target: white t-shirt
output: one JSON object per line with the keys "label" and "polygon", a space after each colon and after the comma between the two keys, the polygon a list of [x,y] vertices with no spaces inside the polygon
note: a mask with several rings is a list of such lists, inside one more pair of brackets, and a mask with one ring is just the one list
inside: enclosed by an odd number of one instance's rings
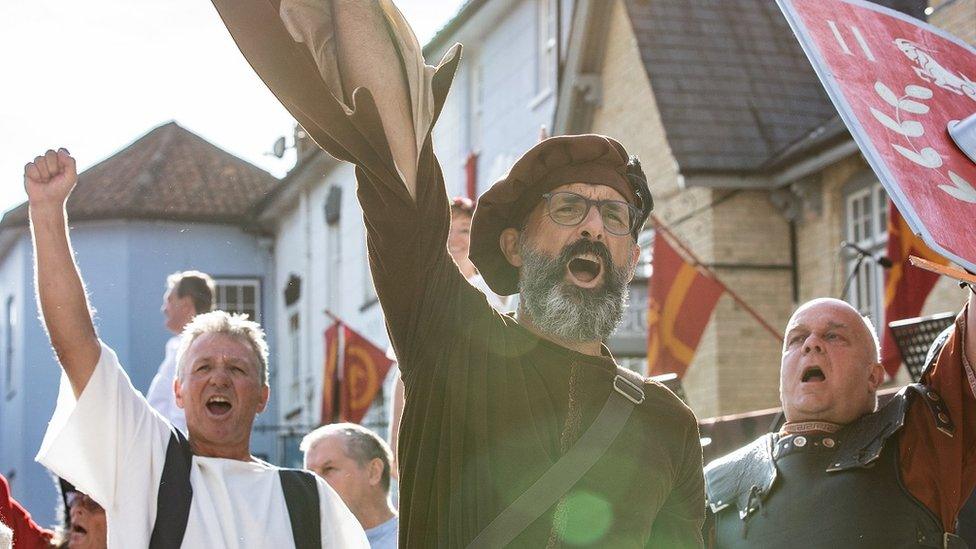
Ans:
{"label": "white t-shirt", "polygon": [[187,429],[184,410],[177,406],[173,389],[173,382],[176,376],[176,357],[181,340],[180,335],[170,337],[166,344],[164,358],[147,391],[146,398],[149,404],[186,435]]}
{"label": "white t-shirt", "polygon": [[[100,359],[82,395],[76,400],[66,376],[62,374],[58,403],[36,459],[44,466],[73,484],[106,508],[109,548],[147,547],[155,521],[158,489],[170,436],[170,426],[133,387],[112,350],[103,344]],[[182,548],[262,548],[289,549],[294,547],[290,521],[277,469],[267,464],[226,459],[193,456],[190,479],[193,492],[191,507]],[[366,548],[369,544],[360,524],[326,482],[317,478],[323,547]]]}

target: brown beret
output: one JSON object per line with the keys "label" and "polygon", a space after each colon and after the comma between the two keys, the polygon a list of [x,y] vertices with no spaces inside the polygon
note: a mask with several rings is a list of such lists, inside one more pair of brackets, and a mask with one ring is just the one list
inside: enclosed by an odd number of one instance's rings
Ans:
{"label": "brown beret", "polygon": [[491,289],[499,295],[510,295],[518,292],[518,269],[510,264],[502,252],[499,241],[501,233],[507,228],[520,228],[525,217],[538,204],[543,194],[561,185],[579,183],[606,185],[616,190],[628,201],[642,211],[650,212],[650,195],[640,169],[640,188],[636,188],[632,177],[628,177],[629,154],[620,143],[607,136],[592,134],[557,136],[543,140],[526,152],[512,167],[508,173],[480,197],[472,221],[470,251],[469,256]]}

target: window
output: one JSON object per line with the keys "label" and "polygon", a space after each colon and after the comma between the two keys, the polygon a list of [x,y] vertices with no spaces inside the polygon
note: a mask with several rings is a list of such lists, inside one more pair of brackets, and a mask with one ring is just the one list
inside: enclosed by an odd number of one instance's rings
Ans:
{"label": "window", "polygon": [[[873,176],[870,180],[857,182],[845,189],[845,236],[846,240],[877,256],[884,255],[887,241],[887,196],[880,183]],[[863,314],[869,316],[877,329],[882,329],[884,302],[884,269],[872,258],[866,257],[858,265],[859,255],[844,252],[845,276],[852,277],[846,299]]]}
{"label": "window", "polygon": [[377,433],[382,437],[389,429],[389,420],[390,412],[389,407],[392,406],[392,396],[387,394],[386,383],[382,384],[371,405],[361,422],[363,426]]}
{"label": "window", "polygon": [[327,307],[333,311],[338,310],[340,297],[345,289],[341,275],[343,268],[343,245],[341,224],[328,226],[327,233],[328,237],[326,273],[327,277],[322,282],[327,297],[326,301]]}
{"label": "window", "polygon": [[16,313],[13,296],[8,296],[5,302],[4,311],[3,344],[2,351],[4,378],[3,378],[6,397],[9,401],[16,393],[14,374],[14,335],[16,331],[17,322]]}
{"label": "window", "polygon": [[537,70],[536,91],[540,96],[553,90],[554,70],[556,63],[555,9],[552,4],[553,0],[537,0]]}
{"label": "window", "polygon": [[221,278],[215,280],[216,287],[215,308],[234,313],[247,314],[251,320],[261,323],[261,304],[260,300],[261,286],[259,279],[243,278]]}
{"label": "window", "polygon": [[472,65],[470,75],[469,118],[468,135],[468,153],[478,153],[481,149],[481,140],[482,122],[484,107],[484,99],[483,70],[481,64],[476,62]]}
{"label": "window", "polygon": [[302,468],[304,464],[304,456],[300,449],[300,443],[304,436],[304,433],[294,432],[289,431],[279,435],[279,444],[278,453],[279,457],[278,464],[283,467],[298,468]]}
{"label": "window", "polygon": [[289,361],[291,373],[290,401],[294,403],[301,402],[301,341],[300,316],[297,311],[289,316],[287,337],[288,341]]}

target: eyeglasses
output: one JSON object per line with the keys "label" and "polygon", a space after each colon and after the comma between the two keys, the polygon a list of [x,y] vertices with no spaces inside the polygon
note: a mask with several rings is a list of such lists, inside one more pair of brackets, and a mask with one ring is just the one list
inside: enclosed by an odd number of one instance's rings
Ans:
{"label": "eyeglasses", "polygon": [[563,191],[541,195],[547,202],[547,214],[555,223],[565,226],[576,226],[584,220],[593,206],[597,207],[602,219],[604,227],[609,233],[620,236],[628,235],[632,232],[634,223],[640,213],[636,207],[626,202],[618,200],[592,200],[573,192]]}
{"label": "eyeglasses", "polygon": [[79,504],[84,508],[90,512],[94,512],[103,509],[100,505],[85,494],[77,491],[68,492],[67,499],[68,510],[72,508],[77,504]]}

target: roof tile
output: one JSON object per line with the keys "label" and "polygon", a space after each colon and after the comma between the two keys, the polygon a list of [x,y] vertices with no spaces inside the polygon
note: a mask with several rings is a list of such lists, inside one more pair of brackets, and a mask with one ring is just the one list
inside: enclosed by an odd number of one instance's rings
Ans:
{"label": "roof tile", "polygon": [[[131,218],[197,221],[221,224],[242,224],[247,222],[250,209],[273,189],[278,181],[274,176],[241,159],[222,150],[174,122],[170,122],[154,129],[110,157],[82,172],[67,205],[68,213],[72,220],[122,218]],[[0,221],[0,227],[26,224],[28,204],[24,203],[6,213]]]}
{"label": "roof tile", "polygon": [[[771,158],[836,116],[835,111],[787,22],[773,0],[624,0],[673,153],[683,170],[758,170]],[[925,4],[924,0],[882,0],[878,2],[920,17]]]}

